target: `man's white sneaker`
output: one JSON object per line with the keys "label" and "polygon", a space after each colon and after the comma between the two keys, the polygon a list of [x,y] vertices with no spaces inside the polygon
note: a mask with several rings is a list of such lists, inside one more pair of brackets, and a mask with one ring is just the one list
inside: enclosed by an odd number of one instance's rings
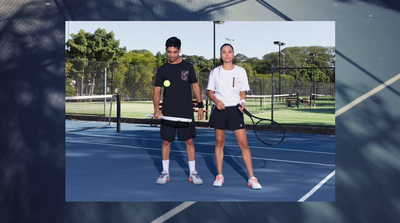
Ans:
{"label": "man's white sneaker", "polygon": [[199,176],[197,171],[192,171],[194,172],[190,173],[189,177],[189,181],[193,182],[195,184],[203,184],[203,182],[201,178]]}
{"label": "man's white sneaker", "polygon": [[217,187],[221,187],[224,182],[224,177],[222,175],[218,175],[217,174],[216,179],[213,184],[213,186]]}
{"label": "man's white sneaker", "polygon": [[248,180],[248,186],[249,186],[253,189],[260,189],[262,188],[260,184],[259,184],[257,179],[256,177],[252,177],[252,178]]}
{"label": "man's white sneaker", "polygon": [[156,183],[159,184],[164,184],[169,181],[170,177],[169,178],[169,173],[166,171],[162,171],[160,177],[157,179]]}

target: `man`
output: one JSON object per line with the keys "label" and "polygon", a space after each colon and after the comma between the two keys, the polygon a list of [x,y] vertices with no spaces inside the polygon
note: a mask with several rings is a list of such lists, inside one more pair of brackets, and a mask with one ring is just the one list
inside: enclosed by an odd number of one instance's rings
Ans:
{"label": "man", "polygon": [[[202,184],[203,182],[199,176],[195,168],[195,149],[193,139],[196,135],[193,111],[192,96],[192,88],[199,106],[198,115],[198,119],[201,120],[204,114],[200,88],[194,69],[193,65],[181,59],[179,55],[181,51],[181,41],[175,37],[171,37],[166,42],[166,51],[168,58],[168,62],[159,67],[156,76],[154,87],[153,103],[154,107],[154,117],[159,120],[161,116],[169,116],[185,118],[189,118],[193,120],[191,123],[183,126],[172,123],[172,124],[162,120],[160,131],[163,140],[162,147],[162,162],[163,170],[156,182],[158,184],[164,184],[170,179],[169,172],[169,163],[170,145],[175,139],[176,131],[178,134],[178,141],[185,141],[188,158],[188,163],[190,172],[189,176],[189,180],[195,184]],[[159,109],[161,93],[163,87],[163,97],[162,110]]]}

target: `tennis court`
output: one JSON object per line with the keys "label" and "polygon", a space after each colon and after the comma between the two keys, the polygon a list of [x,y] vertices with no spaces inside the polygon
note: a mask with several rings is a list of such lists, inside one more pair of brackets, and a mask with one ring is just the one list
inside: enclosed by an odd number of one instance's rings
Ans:
{"label": "tennis court", "polygon": [[[170,165],[170,181],[164,185],[157,185],[155,182],[162,169],[161,162],[161,140],[159,134],[159,127],[152,127],[146,124],[133,124],[121,123],[121,132],[117,133],[114,124],[109,127],[76,132],[66,134],[66,201],[221,201],[335,201],[335,137],[331,135],[318,135],[295,133],[287,133],[285,140],[277,146],[267,146],[261,143],[251,131],[247,133],[253,159],[253,166],[255,175],[263,187],[261,190],[253,190],[247,186],[247,172],[234,136],[232,132],[227,131],[224,162],[224,170],[225,184],[220,188],[212,186],[216,173],[214,154],[214,131],[210,128],[197,128],[197,138],[195,138],[196,154],[196,168],[204,182],[204,185],[195,185],[188,180],[188,170],[186,150],[184,142],[175,141],[171,144]],[[77,121],[66,120],[67,125]]]}

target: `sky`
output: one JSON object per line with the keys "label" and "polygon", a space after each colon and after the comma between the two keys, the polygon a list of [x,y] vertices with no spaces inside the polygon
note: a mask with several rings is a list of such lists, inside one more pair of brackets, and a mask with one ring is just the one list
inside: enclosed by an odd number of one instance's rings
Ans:
{"label": "sky", "polygon": [[[219,58],[219,49],[222,44],[230,42],[233,46],[236,54],[240,53],[250,58],[255,57],[260,59],[266,54],[279,51],[279,47],[274,45],[274,41],[279,41],[285,43],[281,50],[287,47],[301,46],[335,46],[335,21],[224,21],[224,24],[215,24],[215,40],[216,58]],[[203,56],[208,59],[212,59],[214,56],[213,46],[214,40],[214,26],[212,21],[178,21],[174,22],[168,21],[95,21],[91,22],[71,21],[66,22],[65,34],[66,42],[71,33],[77,33],[82,29],[87,32],[93,33],[99,28],[105,29],[108,32],[114,32],[116,40],[120,40],[120,47],[126,47],[128,51],[145,49],[155,54],[158,52],[165,53],[165,42],[169,37],[174,36],[178,37],[182,41],[181,54]]]}

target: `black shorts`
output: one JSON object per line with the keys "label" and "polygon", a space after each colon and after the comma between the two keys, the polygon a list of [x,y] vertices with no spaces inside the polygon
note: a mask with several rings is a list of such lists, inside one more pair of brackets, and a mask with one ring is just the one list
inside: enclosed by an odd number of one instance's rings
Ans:
{"label": "black shorts", "polygon": [[196,136],[195,122],[193,121],[189,123],[183,123],[168,121],[162,120],[161,123],[160,131],[161,137],[163,140],[168,141],[170,142],[175,140],[176,132],[178,132],[178,140],[181,141],[186,141],[190,139],[195,138]]}
{"label": "black shorts", "polygon": [[215,129],[226,130],[226,129],[231,130],[244,129],[245,127],[243,113],[235,106],[229,107],[225,107],[225,109],[223,110],[219,110],[214,106],[213,106],[209,122],[209,126],[215,128]]}

